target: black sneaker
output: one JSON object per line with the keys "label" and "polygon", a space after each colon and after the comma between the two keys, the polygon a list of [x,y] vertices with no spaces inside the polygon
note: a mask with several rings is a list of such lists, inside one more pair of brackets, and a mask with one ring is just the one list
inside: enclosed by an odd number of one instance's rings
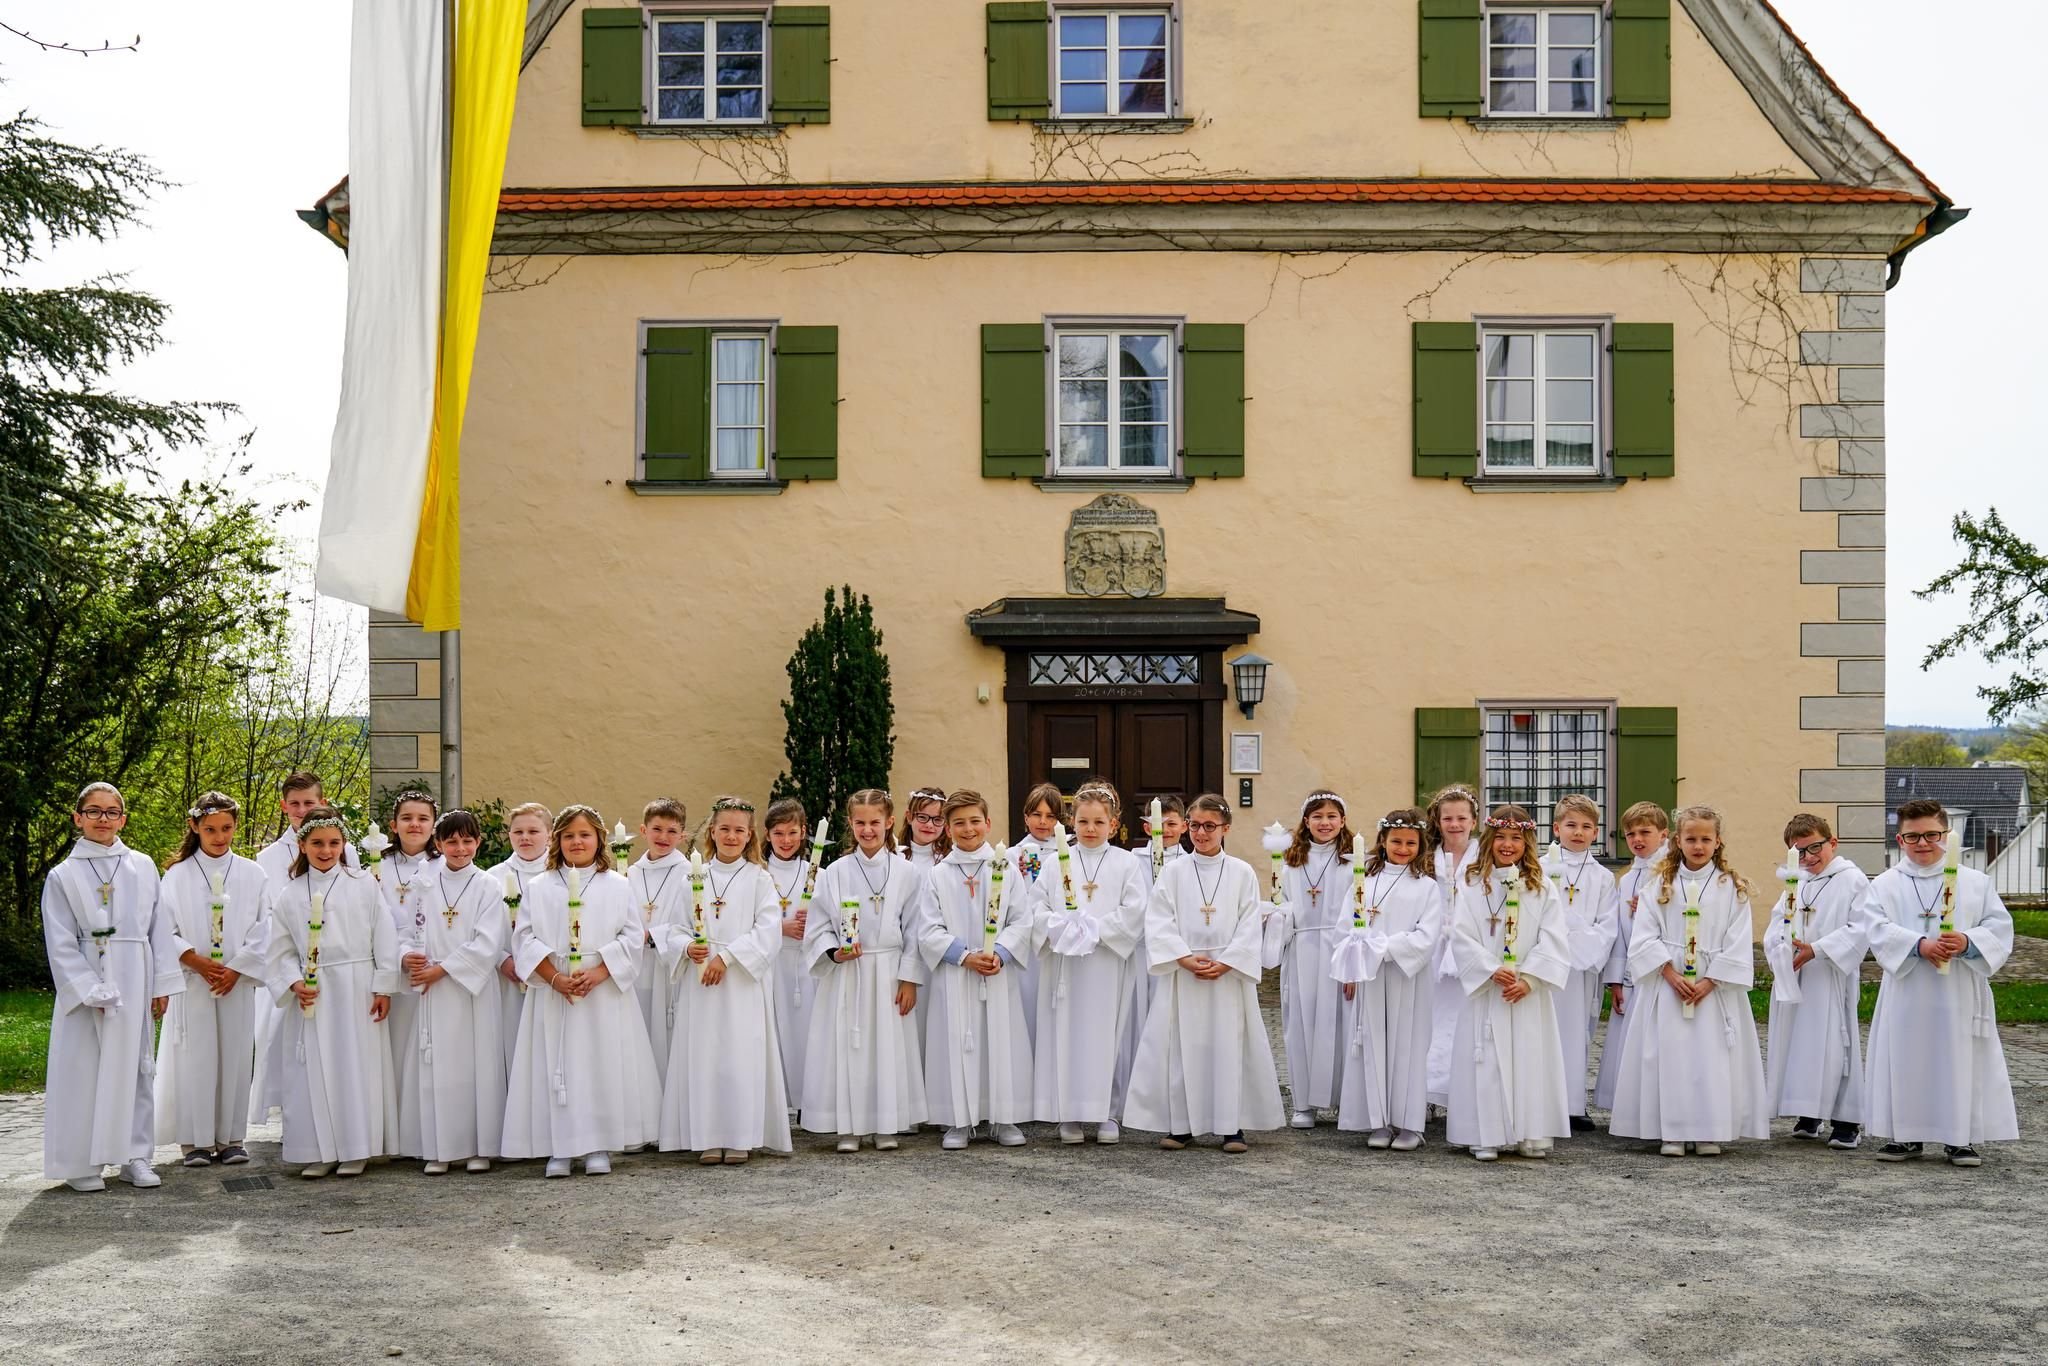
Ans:
{"label": "black sneaker", "polygon": [[1570,1115],[1569,1120],[1569,1127],[1572,1132],[1589,1132],[1594,1131],[1596,1126],[1588,1116],[1582,1115]]}
{"label": "black sneaker", "polygon": [[1818,1140],[1821,1136],[1821,1120],[1816,1117],[1801,1117],[1796,1122],[1792,1132],[1792,1138],[1806,1140]]}
{"label": "black sneaker", "polygon": [[1880,1149],[1877,1155],[1879,1161],[1897,1162],[1921,1157],[1923,1152],[1923,1144],[1918,1142],[1906,1143],[1893,1141],[1886,1144]]}
{"label": "black sneaker", "polygon": [[1843,1150],[1854,1150],[1859,1146],[1861,1137],[1860,1126],[1854,1123],[1838,1121],[1833,1124],[1831,1134],[1828,1140],[1828,1147]]}
{"label": "black sneaker", "polygon": [[1966,1145],[1962,1146],[1944,1145],[1944,1151],[1948,1161],[1953,1165],[1959,1167],[1977,1167],[1982,1165],[1982,1159],[1973,1147]]}

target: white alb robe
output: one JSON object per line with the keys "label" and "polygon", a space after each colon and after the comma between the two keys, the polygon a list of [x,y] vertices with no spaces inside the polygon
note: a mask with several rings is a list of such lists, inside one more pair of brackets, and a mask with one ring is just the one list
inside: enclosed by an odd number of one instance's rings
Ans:
{"label": "white alb robe", "polygon": [[[266,1124],[271,1110],[282,1107],[283,1069],[281,1046],[281,1026],[287,1008],[296,1009],[296,1002],[272,1003],[267,987],[255,1013],[255,1064],[250,1093],[249,1124]],[[281,836],[258,852],[256,861],[266,875],[268,900],[273,904],[289,880],[298,852],[297,829],[288,827]],[[344,866],[358,869],[360,862],[354,845],[344,845]]]}
{"label": "white alb robe", "polygon": [[554,869],[528,882],[513,943],[516,968],[527,985],[513,1067],[508,1077],[502,1155],[508,1158],[571,1158],[653,1143],[658,1135],[662,1090],[634,992],[645,929],[622,874],[583,868],[576,943],[587,971],[602,961],[611,976],[574,1002],[545,983],[537,972],[543,960],[551,960],[557,972],[569,972],[572,941],[567,869]]}
{"label": "white alb robe", "polygon": [[[152,861],[119,841],[105,846],[81,838],[45,880],[41,902],[43,932],[56,993],[49,1036],[44,1122],[44,1176],[55,1181],[100,1176],[102,1167],[151,1156],[155,1141],[152,998],[182,993],[184,984],[175,951],[171,919],[160,906],[158,874]],[[111,888],[103,904],[99,889],[104,883]]]}
{"label": "white alb robe", "polygon": [[[1769,1137],[1769,1113],[1755,1024],[1747,993],[1754,979],[1751,905],[1729,876],[1709,866],[1704,880],[1682,869],[1664,902],[1661,874],[1645,880],[1639,892],[1628,965],[1638,987],[1630,999],[1635,1018],[1630,1025],[1610,1123],[1611,1134],[1667,1142],[1716,1142]],[[1683,1003],[1661,974],[1665,964],[1682,971],[1686,958],[1687,932],[1685,912],[1688,885],[1701,887],[1696,962],[1698,976],[1716,984],[1690,1020],[1684,1018]]]}
{"label": "white alb robe", "polygon": [[1350,933],[1351,915],[1348,902],[1352,881],[1350,856],[1333,842],[1312,845],[1302,867],[1282,867],[1282,894],[1285,911],[1285,938],[1279,961],[1282,1034],[1288,1069],[1291,1108],[1299,1112],[1340,1107],[1347,1055],[1346,1013],[1341,986],[1331,975],[1330,966],[1337,944]]}
{"label": "white alb robe", "polygon": [[1147,903],[1138,857],[1109,844],[1093,849],[1077,844],[1070,849],[1069,866],[1075,904],[1069,908],[1056,870],[1038,883],[1032,938],[1040,959],[1037,1027],[1034,1038],[1033,1108],[1036,1119],[1047,1122],[1101,1123],[1121,1114],[1125,1098],[1118,1063],[1136,949]]}
{"label": "white alb robe", "polygon": [[665,1080],[677,1007],[678,990],[672,962],[663,961],[655,926],[674,922],[678,915],[687,924],[692,893],[689,877],[689,853],[674,849],[658,860],[646,855],[625,870],[633,905],[645,929],[635,981],[635,997],[658,1075]]}
{"label": "white alb robe", "polygon": [[[403,854],[393,845],[372,874],[395,932],[400,956],[419,951],[425,935],[425,922],[433,877],[441,865],[437,856]],[[387,1037],[392,1053],[392,1072],[394,1079],[403,1071],[403,1053],[415,1036],[414,1016],[420,994],[401,973],[400,983],[392,998]]]}
{"label": "white alb robe", "polygon": [[1448,1105],[1451,1062],[1458,1019],[1467,996],[1460,984],[1450,953],[1449,915],[1465,873],[1476,858],[1479,844],[1476,836],[1469,841],[1461,855],[1454,859],[1437,850],[1435,863],[1437,879],[1444,895],[1446,908],[1445,929],[1433,961],[1432,1039],[1427,1066],[1428,1099],[1434,1105]]}
{"label": "white alb robe", "polygon": [[[1040,841],[1028,834],[1008,851],[1009,868],[1006,878],[1006,897],[1020,897],[1020,908],[1029,907],[1034,911],[1042,879],[1057,879],[1057,859],[1053,840]],[[1024,1012],[1027,1037],[1035,1044],[1038,1013],[1038,986],[1041,973],[1040,954],[1027,951],[1014,969],[1006,967],[1005,971],[1014,971]]]}
{"label": "white alb robe", "polygon": [[1433,878],[1393,865],[1366,879],[1367,928],[1353,928],[1352,880],[1347,868],[1341,899],[1346,903],[1344,934],[1336,940],[1326,971],[1337,984],[1354,984],[1354,998],[1345,1004],[1343,1079],[1337,1127],[1364,1133],[1388,1126],[1420,1134],[1428,1118],[1427,1061],[1432,1038],[1433,984],[1429,976],[1446,913],[1441,887]]}
{"label": "white alb robe", "polygon": [[1022,965],[1031,958],[1032,894],[1028,881],[1006,874],[995,942],[1002,969],[986,978],[961,964],[964,954],[985,952],[992,852],[986,844],[970,852],[956,848],[924,879],[916,923],[917,945],[930,976],[931,1001],[924,1052],[925,1088],[930,1121],[952,1128],[989,1123],[1023,1123],[1032,1119],[1032,1047],[1022,1001]]}
{"label": "white alb robe", "polygon": [[260,864],[232,853],[218,860],[197,852],[168,869],[161,884],[160,911],[170,918],[173,951],[180,959],[188,949],[205,959],[212,954],[212,878],[219,876],[223,891],[221,961],[241,977],[224,997],[215,996],[199,973],[180,965],[185,989],[172,997],[159,1034],[155,1087],[156,1135],[158,1142],[205,1148],[242,1143],[247,1135],[257,1020],[273,1008],[264,987],[270,898],[268,879]]}
{"label": "white alb robe", "polygon": [[1647,886],[1654,892],[1656,856],[1635,858],[1616,883],[1616,936],[1600,980],[1602,987],[1620,985],[1623,989],[1621,1006],[1609,1011],[1598,1072],[1591,1104],[1599,1109],[1612,1111],[1629,1026],[1635,1015],[1637,989],[1626,965],[1630,939],[1642,892]]}
{"label": "white alb robe", "polygon": [[[512,962],[512,947],[527,885],[545,872],[545,854],[530,861],[515,855],[486,871],[500,884],[501,896],[505,891],[505,879],[510,876],[521,905],[514,905],[511,896],[505,896],[506,920],[506,951],[502,962]],[[507,981],[501,972],[496,976],[501,1022],[500,1037],[504,1052],[506,1073],[509,1077],[524,1006],[525,984],[520,981]]]}
{"label": "white alb robe", "polygon": [[[372,1020],[373,996],[394,997],[400,981],[399,946],[388,912],[370,875],[343,867],[290,880],[273,903],[265,984],[273,996],[289,1004],[279,1034],[283,1063],[283,1161],[296,1164],[352,1162],[392,1153],[396,1150],[398,1118],[389,1021]],[[310,1016],[290,989],[304,979],[310,946],[311,895],[323,895],[317,974],[318,995]]]}
{"label": "white alb robe", "polygon": [[[1500,868],[1485,882],[1467,875],[1450,910],[1448,936],[1458,981],[1465,993],[1454,1034],[1446,1135],[1451,1145],[1497,1149],[1529,1141],[1545,1142],[1570,1136],[1566,1073],[1557,1019],[1558,999],[1570,977],[1570,932],[1558,887],[1546,877],[1539,886],[1522,883],[1517,890],[1521,923],[1512,924]],[[1512,942],[1518,960],[1512,965],[1530,987],[1529,994],[1511,1005],[1493,978]]]}
{"label": "white alb robe", "polygon": [[1584,1117],[1588,1107],[1590,1043],[1598,1020],[1602,975],[1611,957],[1617,933],[1618,893],[1616,880],[1590,849],[1577,855],[1560,849],[1558,859],[1544,861],[1545,876],[1555,883],[1566,921],[1570,974],[1556,1000],[1569,1114]]}
{"label": "white alb robe", "polygon": [[399,1115],[398,1154],[442,1162],[499,1154],[507,1091],[499,968],[510,934],[501,881],[472,865],[456,872],[439,867],[424,889],[427,912],[422,949],[426,958],[449,974],[421,992],[414,1015],[414,1037],[403,1050],[398,1071]]}
{"label": "white alb robe", "polygon": [[1917,953],[1918,940],[1940,935],[1941,868],[1922,869],[1908,860],[1886,870],[1873,881],[1862,912],[1865,936],[1884,973],[1872,1023],[1868,1062],[1867,1128],[1891,1140],[1960,1146],[2018,1138],[2016,1111],[1988,981],[2012,953],[2013,921],[1985,873],[1959,869],[1952,925],[1970,940],[1974,955],[1955,957],[1945,975]]}
{"label": "white alb robe", "polygon": [[[807,1054],[810,1015],[817,983],[811,972],[807,949],[808,927],[803,935],[794,939],[784,933],[779,936],[773,998],[786,1094],[792,1104],[799,1104],[804,1093],[804,1060]],[[807,844],[795,860],[783,860],[769,853],[765,865],[775,889],[778,908],[784,927],[808,907],[809,849]]]}
{"label": "white alb robe", "polygon": [[[899,846],[899,851],[919,873],[928,876],[938,863],[935,840],[932,844]],[[912,1016],[914,1038],[920,1054],[920,1071],[922,1067],[922,1056],[928,1034],[928,1013],[931,993],[928,988],[920,991]],[[914,955],[918,952],[913,945],[911,951]]]}
{"label": "white alb robe", "polygon": [[[1800,878],[1796,889],[1780,896],[1766,924],[1762,947],[1775,979],[1769,1017],[1766,1075],[1770,1114],[1860,1124],[1863,1112],[1864,1074],[1858,1011],[1861,964],[1868,947],[1864,935],[1863,908],[1870,882],[1855,864],[1839,855],[1816,876]],[[1815,957],[1795,973],[1793,938],[1814,946]]]}
{"label": "white alb robe", "polygon": [[782,924],[778,896],[765,868],[755,863],[712,860],[706,867],[703,931],[713,959],[724,962],[724,976],[714,987],[702,984],[702,967],[686,956],[695,936],[692,902],[687,894],[668,918],[656,924],[655,936],[662,960],[678,980],[675,1020],[661,1109],[660,1146],[664,1151],[753,1150],[791,1151],[790,1125],[773,1000]]}
{"label": "white alb robe", "polygon": [[[913,1132],[927,1117],[922,1057],[914,1017],[899,1014],[895,997],[902,982],[917,986],[922,997],[928,976],[917,942],[917,920],[927,875],[906,859],[882,852],[871,858],[856,849],[820,872],[802,945],[816,989],[809,1002],[800,1113],[801,1126],[809,1132],[854,1136]],[[843,948],[856,935],[861,954],[849,962],[835,962],[830,953]]]}
{"label": "white alb robe", "polygon": [[[1226,854],[1206,856],[1196,852],[1166,865],[1148,903],[1145,936],[1155,990],[1125,1106],[1125,1121],[1135,1128],[1177,1135],[1217,1134],[1278,1128],[1285,1122],[1270,1039],[1258,1004],[1263,908],[1258,877],[1246,862]],[[1230,970],[1215,980],[1201,981],[1178,962],[1191,954],[1226,963]]]}
{"label": "white alb robe", "polygon": [[[1149,967],[1150,961],[1143,934],[1141,917],[1141,930],[1131,956],[1133,965],[1118,1065],[1116,1088],[1120,1096],[1127,1095],[1130,1075],[1135,1066],[1139,1042],[1142,1038],[1156,984]],[[1151,894],[1158,881],[1153,869],[1150,847],[1148,843],[1131,851],[1138,860],[1143,892],[1148,908]],[[1161,870],[1187,852],[1176,843],[1166,845],[1161,852]]]}

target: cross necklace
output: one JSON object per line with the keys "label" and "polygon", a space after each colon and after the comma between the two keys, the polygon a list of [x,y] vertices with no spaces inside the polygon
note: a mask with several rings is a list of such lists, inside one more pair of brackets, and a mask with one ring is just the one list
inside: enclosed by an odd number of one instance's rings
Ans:
{"label": "cross necklace", "polygon": [[715,860],[710,869],[709,878],[713,892],[712,905],[714,919],[722,918],[722,910],[725,904],[725,894],[748,866],[744,861],[740,862],[733,873],[727,878],[724,887],[720,888],[717,881],[717,864]]}
{"label": "cross necklace", "polygon": [[444,907],[443,911],[444,925],[451,930],[457,916],[457,906],[477,874],[472,864],[469,877],[465,879],[461,887],[452,898],[448,893],[445,882],[445,876],[437,874],[437,883],[443,895]]}
{"label": "cross necklace", "polygon": [[425,861],[425,855],[414,856],[413,878],[405,878],[405,854],[394,855],[393,861],[398,900],[401,907],[406,905],[409,893],[421,867]]}
{"label": "cross necklace", "polygon": [[[788,887],[776,886],[780,908],[786,915],[792,902],[793,896],[799,882],[804,877],[808,865],[802,859],[798,859]],[[771,882],[773,882],[773,874],[771,869]]]}
{"label": "cross necklace", "polygon": [[1489,936],[1495,933],[1500,929],[1500,923],[1507,898],[1507,891],[1504,886],[1501,893],[1501,901],[1497,906],[1493,901],[1490,893],[1484,894],[1489,913],[1487,919]]}
{"label": "cross necklace", "polygon": [[970,872],[965,865],[956,865],[964,881],[968,898],[972,901],[976,900],[980,876],[988,865],[988,860],[974,865]]}
{"label": "cross necklace", "polygon": [[[1579,882],[1583,880],[1587,869],[1593,861],[1590,852],[1580,861],[1577,873],[1566,885],[1568,906],[1574,903]],[[1569,869],[1569,854],[1560,854],[1560,871]]]}
{"label": "cross necklace", "polygon": [[[1366,892],[1368,926],[1375,924],[1386,893],[1382,892],[1380,876],[1376,874],[1372,879],[1370,888]],[[1400,879],[1408,874],[1406,866],[1395,866],[1391,880],[1387,885],[1388,891],[1399,884]]]}
{"label": "cross necklace", "polygon": [[1099,856],[1094,870],[1088,869],[1085,859],[1085,845],[1077,848],[1075,856],[1081,867],[1084,877],[1081,889],[1087,898],[1092,904],[1093,896],[1099,885],[1097,878],[1107,857],[1108,850],[1106,844]]}
{"label": "cross necklace", "polygon": [[[1306,886],[1312,912],[1319,903],[1323,883],[1331,867],[1338,859],[1336,848],[1333,842],[1328,848],[1320,871],[1307,880]],[[1309,869],[1306,861],[1303,869],[1305,877]],[[1315,849],[1311,849],[1309,859],[1313,859]]]}
{"label": "cross necklace", "polygon": [[878,890],[868,876],[864,859],[857,856],[854,861],[857,873],[868,890],[870,904],[878,912],[885,902],[893,873],[895,860],[883,859],[883,882]]}
{"label": "cross necklace", "polygon": [[114,880],[120,865],[120,859],[117,857],[108,861],[113,865],[114,872],[103,871],[99,866],[99,860],[89,858],[85,860],[92,869],[95,877],[99,878],[97,890],[101,907],[110,910],[114,885]]}
{"label": "cross necklace", "polygon": [[1909,883],[1913,886],[1915,898],[1919,899],[1919,883],[1926,882],[1936,889],[1936,896],[1921,904],[1920,917],[1923,921],[1923,929],[1928,932],[1930,937],[1939,913],[1935,908],[1944,889],[1941,880],[1934,878],[1908,878]]}
{"label": "cross necklace", "polygon": [[[673,875],[679,862],[663,869],[663,876],[660,883],[647,892],[643,905],[644,917],[649,924],[658,904],[658,899],[667,882]],[[648,881],[647,864],[644,859],[638,870],[642,872],[642,887],[646,889]],[[629,886],[631,877],[631,869],[628,873]]]}
{"label": "cross necklace", "polygon": [[1204,889],[1201,882],[1202,870],[1199,861],[1195,866],[1195,874],[1202,903],[1200,908],[1203,915],[1205,926],[1211,924],[1217,909],[1214,903],[1215,891],[1219,891],[1226,867],[1219,858],[1217,865],[1218,871],[1215,890]]}

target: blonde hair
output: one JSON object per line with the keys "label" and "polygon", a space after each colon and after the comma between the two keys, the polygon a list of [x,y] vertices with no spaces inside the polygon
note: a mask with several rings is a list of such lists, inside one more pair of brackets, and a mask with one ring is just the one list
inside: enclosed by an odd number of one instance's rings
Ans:
{"label": "blonde hair", "polygon": [[1585,817],[1598,825],[1601,820],[1600,807],[1588,796],[1576,793],[1560,796],[1552,806],[1553,824],[1568,813],[1575,813]]}
{"label": "blonde hair", "polygon": [[893,799],[886,790],[878,788],[869,788],[856,791],[847,798],[846,809],[849,836],[854,808],[859,807],[880,808],[884,813],[883,848],[893,854],[897,847],[895,837],[888,824],[894,813]]}
{"label": "blonde hair", "polygon": [[[1543,888],[1545,882],[1536,848],[1536,831],[1531,813],[1520,805],[1504,804],[1494,808],[1480,828],[1477,842],[1478,851],[1466,874],[1467,880],[1479,883],[1484,894],[1492,891],[1491,873],[1497,867],[1512,866],[1523,883],[1533,890]],[[1494,859],[1494,847],[1503,830],[1518,828],[1524,842],[1519,861],[1512,865],[1501,865]]]}
{"label": "blonde hair", "polygon": [[1671,828],[1670,814],[1659,804],[1647,801],[1639,801],[1628,807],[1623,813],[1621,820],[1621,829],[1623,834],[1635,826],[1646,824],[1668,833]]}
{"label": "blonde hair", "polygon": [[1442,846],[1443,838],[1440,820],[1441,811],[1446,804],[1453,801],[1464,801],[1471,811],[1474,823],[1478,823],[1482,808],[1479,798],[1469,787],[1461,783],[1455,783],[1441,789],[1433,796],[1426,809],[1427,843],[1432,851]]}
{"label": "blonde hair", "polygon": [[1113,823],[1122,813],[1121,799],[1115,788],[1105,780],[1092,779],[1079,787],[1072,798],[1077,813],[1082,802],[1093,802],[1105,806]]}
{"label": "blonde hair", "polygon": [[1672,834],[1665,853],[1656,868],[1661,884],[1658,899],[1660,905],[1668,904],[1683,857],[1679,842],[1686,822],[1704,822],[1712,825],[1716,841],[1716,847],[1711,859],[1711,866],[1731,880],[1740,898],[1747,900],[1752,896],[1751,885],[1727,863],[1722,814],[1717,809],[1704,805],[1692,805],[1674,813]]}
{"label": "blonde hair", "polygon": [[538,817],[543,825],[552,829],[554,817],[550,809],[538,802],[526,802],[512,808],[506,815],[506,825],[509,831],[510,825],[520,818],[529,815]]}
{"label": "blonde hair", "polygon": [[[1289,867],[1305,867],[1310,849],[1314,843],[1308,824],[1308,814],[1322,806],[1331,805],[1337,808],[1341,818],[1339,831],[1334,840],[1340,862],[1348,862],[1355,835],[1348,823],[1348,816],[1343,802],[1329,789],[1317,789],[1305,805],[1283,861]],[[1425,836],[1424,845],[1427,850],[1428,841]]]}
{"label": "blonde hair", "polygon": [[613,871],[614,867],[610,856],[604,823],[596,808],[582,804],[572,804],[563,808],[554,818],[551,828],[545,868],[550,871],[565,867],[562,852],[562,835],[569,825],[577,819],[585,820],[597,835],[597,848],[593,867],[602,872]]}
{"label": "blonde hair", "polygon": [[742,812],[747,818],[748,837],[741,855],[742,862],[762,863],[760,832],[754,821],[754,808],[745,799],[733,796],[718,796],[712,803],[710,814],[700,829],[697,842],[698,849],[708,858],[717,856],[711,830],[720,815],[730,811]]}
{"label": "blonde hair", "polygon": [[656,797],[644,806],[641,818],[642,825],[656,818],[672,819],[687,830],[687,807],[681,800],[671,797]]}

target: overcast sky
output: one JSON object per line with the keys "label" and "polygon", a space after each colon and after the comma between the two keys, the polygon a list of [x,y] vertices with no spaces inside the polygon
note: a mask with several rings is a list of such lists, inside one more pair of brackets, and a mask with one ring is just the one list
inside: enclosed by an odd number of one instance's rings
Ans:
{"label": "overcast sky", "polygon": [[[148,209],[148,224],[105,248],[69,249],[33,278],[41,284],[117,269],[173,307],[169,345],[121,381],[154,397],[219,398],[240,404],[263,477],[316,489],[325,469],[339,371],[345,258],[294,218],[345,171],[349,0],[208,0],[168,7],[159,0],[0,0],[0,20],[40,36],[77,42],[142,37],[140,51],[88,57],[44,51],[0,33],[1,103],[30,110],[68,140],[124,147],[147,156],[176,184]],[[2020,532],[2048,546],[2048,426],[2022,420],[2022,396],[2041,392],[2048,283],[2034,238],[2048,217],[2048,176],[2041,175],[2032,46],[2020,39],[2039,15],[2033,0],[1982,0],[1963,23],[1930,22],[1925,0],[1777,0],[1777,7],[1866,113],[1974,218],[1913,257],[1889,302],[1889,720],[1962,726],[1985,721],[1974,687],[1999,675],[1977,659],[1920,670],[1924,648],[1962,616],[1960,599],[1921,604],[1910,593],[1957,558],[1947,525],[1956,511],[1996,506]],[[313,515],[292,530],[311,541]]]}

